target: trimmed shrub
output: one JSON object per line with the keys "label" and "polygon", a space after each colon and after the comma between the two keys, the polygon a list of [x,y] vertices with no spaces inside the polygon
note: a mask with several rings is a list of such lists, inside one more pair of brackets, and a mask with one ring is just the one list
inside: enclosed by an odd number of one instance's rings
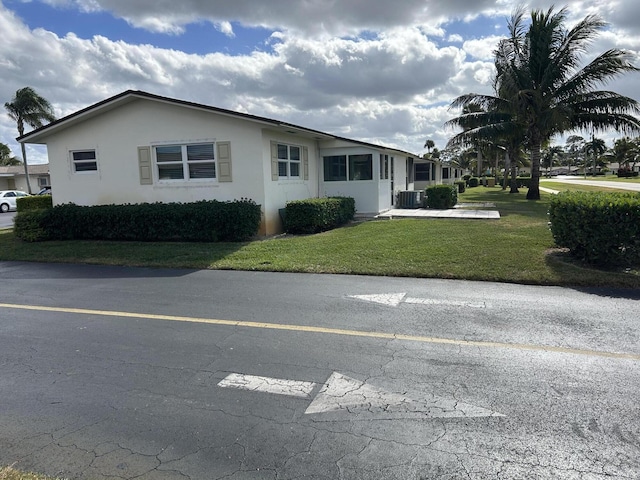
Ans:
{"label": "trimmed shrub", "polygon": [[479,184],[479,179],[476,177],[470,177],[468,181],[468,187],[473,188],[473,187],[477,187]]}
{"label": "trimmed shrub", "polygon": [[639,174],[639,172],[635,171],[619,169],[617,173],[617,176],[622,178],[637,177]]}
{"label": "trimmed shrub", "polygon": [[458,193],[464,193],[466,189],[466,183],[464,180],[460,180],[455,182],[455,185],[457,185],[458,191]]}
{"label": "trimmed shrub", "polygon": [[36,209],[34,210],[20,211],[14,218],[14,234],[23,241],[30,242],[35,242],[44,241],[49,239],[49,234],[42,224],[43,218],[48,210],[42,209]]}
{"label": "trimmed shrub", "polygon": [[16,199],[16,208],[18,213],[32,210],[45,209],[52,208],[52,199],[51,195],[31,195],[33,196],[20,197]]}
{"label": "trimmed shrub", "polygon": [[633,265],[640,264],[640,194],[634,193],[599,192],[579,192],[564,192],[552,197],[549,210],[551,231],[557,246],[568,248],[573,256],[592,264]]}
{"label": "trimmed shrub", "polygon": [[[60,205],[47,210],[38,210],[39,216],[38,223],[45,233],[41,239],[65,240],[78,239],[129,241],[195,241],[204,242],[227,241],[244,241],[257,234],[261,218],[261,207],[248,198],[229,202],[205,201],[190,203],[165,203],[92,206],[79,206],[72,204]],[[16,235],[24,240],[30,241],[27,234],[22,238],[20,231],[31,232],[34,227],[28,222],[33,222],[34,218],[26,218],[25,222],[30,228],[16,229]],[[23,212],[16,216],[16,223],[20,216],[31,212]]]}
{"label": "trimmed shrub", "polygon": [[350,197],[331,197],[327,198],[314,198],[288,202],[286,205],[284,226],[286,233],[301,234],[307,234],[325,231],[335,228],[352,220],[355,214],[355,200]]}
{"label": "trimmed shrub", "polygon": [[520,188],[530,188],[531,182],[531,177],[529,176],[517,176],[516,179],[517,187]]}
{"label": "trimmed shrub", "polygon": [[458,196],[457,197],[458,192],[457,187],[452,185],[436,185],[427,188],[425,192],[426,200],[426,205],[428,208],[441,209],[446,209],[451,208],[457,204]]}

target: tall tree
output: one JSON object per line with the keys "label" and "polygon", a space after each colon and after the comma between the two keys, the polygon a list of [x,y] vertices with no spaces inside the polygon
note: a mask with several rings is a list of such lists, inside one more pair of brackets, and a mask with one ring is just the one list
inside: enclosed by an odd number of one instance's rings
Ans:
{"label": "tall tree", "polygon": [[0,143],[0,166],[13,166],[23,164],[16,156],[12,156],[10,148],[4,143]]}
{"label": "tall tree", "polygon": [[588,45],[606,25],[598,16],[590,15],[570,29],[565,28],[567,13],[566,7],[555,13],[551,7],[547,12],[532,10],[530,24],[525,26],[524,11],[522,7],[515,11],[508,23],[510,36],[500,42],[495,53],[496,74],[494,82],[495,97],[473,94],[467,94],[453,101],[452,106],[462,106],[466,103],[476,103],[487,107],[487,111],[494,110],[495,116],[485,119],[496,123],[487,126],[496,131],[522,131],[531,155],[532,177],[527,199],[540,199],[539,187],[541,146],[554,135],[574,130],[602,131],[611,128],[624,132],[640,132],[640,121],[634,114],[640,113],[640,106],[636,100],[613,92],[594,89],[621,74],[640,70],[631,64],[631,54],[617,49],[607,50],[580,69],[581,58]]}
{"label": "tall tree", "polygon": [[563,147],[556,145],[543,149],[541,157],[541,166],[546,167],[547,169],[547,176],[551,176],[551,170],[553,166],[557,164],[557,159],[563,156],[564,152]]}
{"label": "tall tree", "polygon": [[[591,141],[585,144],[585,152],[587,156],[591,155],[593,159],[593,168],[592,172],[595,177],[596,170],[596,163],[597,159],[607,151],[607,148],[604,140],[596,137],[592,135]],[[586,173],[586,167],[585,169],[585,175]]]}
{"label": "tall tree", "polygon": [[427,139],[424,146],[428,151],[430,154],[431,152],[431,151],[435,146],[435,144],[433,140],[431,139]]}
{"label": "tall tree", "polygon": [[[25,87],[17,90],[15,95],[11,102],[4,103],[7,110],[9,117],[16,122],[19,136],[24,135],[25,123],[33,128],[38,128],[49,122],[55,120],[52,106],[45,98],[37,94],[33,88],[29,87]],[[29,177],[26,150],[23,142],[21,144],[22,155],[27,185],[28,192],[32,193]]]}

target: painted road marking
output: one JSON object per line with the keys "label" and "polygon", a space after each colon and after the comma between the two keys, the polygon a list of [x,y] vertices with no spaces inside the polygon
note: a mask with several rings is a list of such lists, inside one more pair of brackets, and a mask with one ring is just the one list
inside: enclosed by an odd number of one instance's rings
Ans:
{"label": "painted road marking", "polygon": [[504,417],[505,415],[480,407],[431,395],[427,400],[419,401],[410,398],[405,395],[391,392],[365,383],[334,371],[320,391],[306,410],[305,414],[325,413],[345,410],[351,413],[357,413],[366,412],[374,414],[418,414],[423,417],[436,418],[457,418]]}
{"label": "painted road marking", "polygon": [[[379,414],[415,414],[421,417],[434,418],[463,418],[504,417],[505,415],[480,407],[431,395],[425,400],[419,402],[403,394],[395,393],[376,387],[334,371],[307,408],[304,414],[318,414],[336,412]],[[217,384],[222,388],[232,388],[250,391],[303,398],[309,398],[317,384],[313,382],[300,381],[232,373]]]}
{"label": "painted road marking", "polygon": [[640,361],[640,354],[601,351],[581,349],[566,347],[486,341],[478,341],[381,332],[342,329],[303,325],[254,322],[167,315],[71,308],[0,303],[0,308],[34,311],[64,313],[110,317],[144,319],[196,323],[237,327],[277,330],[338,335],[388,340],[392,340],[460,346],[508,349],[598,357]]}
{"label": "painted road marking", "polygon": [[473,308],[487,308],[487,305],[483,302],[472,302],[418,298],[406,297],[406,293],[392,293],[390,294],[379,294],[357,295],[350,295],[347,297],[390,306],[397,307],[402,303],[426,305],[440,305],[457,306]]}
{"label": "painted road marking", "polygon": [[218,386],[225,388],[233,388],[296,397],[309,398],[316,384],[312,382],[297,381],[233,373],[218,383]]}

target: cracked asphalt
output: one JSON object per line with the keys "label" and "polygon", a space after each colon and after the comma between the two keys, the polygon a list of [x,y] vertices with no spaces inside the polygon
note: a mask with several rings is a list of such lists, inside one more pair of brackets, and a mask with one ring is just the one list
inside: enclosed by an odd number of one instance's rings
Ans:
{"label": "cracked asphalt", "polygon": [[[422,279],[211,271],[166,270],[0,262],[4,285],[0,297],[0,464],[75,479],[452,479],[640,479],[640,325],[640,292],[574,289]],[[334,371],[369,386],[415,402],[410,410],[368,401],[310,415],[304,412]],[[219,387],[218,383],[232,373],[316,383],[309,399]],[[473,405],[505,416],[439,418],[426,406],[438,399],[442,405]],[[391,306],[354,299],[349,295],[398,294],[425,301]],[[464,304],[482,304],[485,308],[470,308]]]}

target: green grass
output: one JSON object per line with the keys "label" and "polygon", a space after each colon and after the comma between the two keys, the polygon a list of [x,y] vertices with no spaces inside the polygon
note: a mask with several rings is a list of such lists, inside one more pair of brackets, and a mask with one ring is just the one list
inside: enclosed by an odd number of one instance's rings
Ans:
{"label": "green grass", "polygon": [[597,191],[620,192],[629,192],[629,190],[622,189],[618,189],[613,187],[606,187],[595,185],[574,184],[562,182],[555,182],[552,180],[545,180],[541,179],[540,184],[541,187],[547,188],[559,191]]}
{"label": "green grass", "polygon": [[582,180],[601,181],[613,182],[630,183],[640,183],[640,177],[623,177],[621,178],[616,175],[608,175],[606,176],[597,176],[595,177],[589,176],[585,178],[584,176],[577,176],[574,178]]}
{"label": "green grass", "polygon": [[15,238],[11,230],[0,232],[0,260],[39,261],[180,268],[251,270],[449,278],[550,285],[614,286],[640,288],[640,273],[634,270],[624,272],[596,270],[570,261],[566,255],[556,251],[547,223],[548,196],[537,202],[525,200],[526,188],[518,194],[510,194],[498,188],[477,187],[469,189],[459,197],[461,202],[494,202],[503,217],[499,220],[411,219],[365,221],[320,234],[303,236],[285,236],[244,243],[160,243],[81,241],[25,243]]}
{"label": "green grass", "polygon": [[29,472],[25,472],[15,469],[11,467],[0,468],[0,480],[60,480],[60,479],[47,476],[35,473]]}

